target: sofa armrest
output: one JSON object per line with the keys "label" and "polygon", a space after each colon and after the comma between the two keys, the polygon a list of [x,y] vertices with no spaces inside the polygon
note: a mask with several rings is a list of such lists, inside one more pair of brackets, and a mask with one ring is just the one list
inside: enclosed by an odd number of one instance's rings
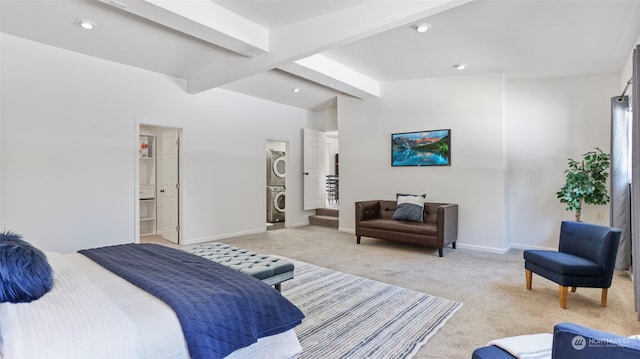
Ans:
{"label": "sofa armrest", "polygon": [[458,231],[458,204],[444,204],[438,207],[438,216],[437,220],[438,236],[438,241],[443,247],[451,243],[455,243],[457,241]]}
{"label": "sofa armrest", "polygon": [[357,238],[357,242],[359,245],[360,237],[360,222],[364,220],[369,219],[377,218],[380,206],[379,201],[375,200],[365,201],[355,202],[355,231]]}
{"label": "sofa armrest", "polygon": [[378,217],[379,207],[379,200],[373,200],[371,201],[361,201],[355,203],[356,217],[356,221],[360,221],[369,219],[373,219]]}
{"label": "sofa armrest", "polygon": [[640,357],[640,340],[630,338],[589,328],[571,323],[560,323],[555,325],[553,341],[552,358],[557,359],[606,358],[627,359],[636,358]]}

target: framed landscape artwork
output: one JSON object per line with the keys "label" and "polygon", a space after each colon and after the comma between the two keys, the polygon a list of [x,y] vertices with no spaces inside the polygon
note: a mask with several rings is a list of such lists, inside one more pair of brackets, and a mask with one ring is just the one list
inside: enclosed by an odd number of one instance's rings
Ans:
{"label": "framed landscape artwork", "polygon": [[450,128],[441,130],[421,131],[414,132],[396,133],[391,135],[391,164],[393,167],[400,166],[451,166],[451,148],[450,144],[451,132]]}

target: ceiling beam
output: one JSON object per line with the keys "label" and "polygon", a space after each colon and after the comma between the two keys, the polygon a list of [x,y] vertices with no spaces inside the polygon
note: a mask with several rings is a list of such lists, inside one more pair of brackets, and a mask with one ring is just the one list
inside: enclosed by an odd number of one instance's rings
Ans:
{"label": "ceiling beam", "polygon": [[234,13],[210,0],[192,0],[186,1],[164,0],[98,0],[114,7],[134,14],[165,26],[244,56],[252,57],[269,52],[269,29],[264,27]]}
{"label": "ceiling beam", "polygon": [[357,72],[352,69],[321,54],[316,54],[279,67],[279,69],[322,85],[331,88],[361,99],[368,99],[380,97],[380,82]]}
{"label": "ceiling beam", "polygon": [[188,93],[198,93],[265,71],[280,67],[319,53],[323,51],[353,42],[401,26],[406,25],[424,18],[467,3],[474,0],[396,1],[374,0],[320,16],[276,28],[270,29],[270,44],[269,51],[253,58],[240,57],[229,54],[214,59],[206,66],[188,79]]}

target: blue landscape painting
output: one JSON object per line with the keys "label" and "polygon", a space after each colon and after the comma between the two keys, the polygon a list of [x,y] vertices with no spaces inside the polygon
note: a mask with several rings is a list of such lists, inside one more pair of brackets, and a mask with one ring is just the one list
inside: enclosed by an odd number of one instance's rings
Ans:
{"label": "blue landscape painting", "polygon": [[424,131],[392,134],[392,166],[446,166],[450,165],[450,130],[446,130]]}

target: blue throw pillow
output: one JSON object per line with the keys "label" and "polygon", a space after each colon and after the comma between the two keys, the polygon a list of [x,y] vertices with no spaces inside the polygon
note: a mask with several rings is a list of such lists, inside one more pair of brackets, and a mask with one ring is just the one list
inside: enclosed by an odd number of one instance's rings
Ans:
{"label": "blue throw pillow", "polygon": [[391,219],[402,220],[419,222],[423,222],[423,213],[424,203],[426,198],[426,194],[419,195],[397,194],[397,204],[396,209]]}
{"label": "blue throw pillow", "polygon": [[48,262],[44,253],[23,240],[19,234],[4,231],[6,232],[0,233],[0,303],[25,303],[38,299],[51,290],[53,283],[53,278],[52,269]]}

